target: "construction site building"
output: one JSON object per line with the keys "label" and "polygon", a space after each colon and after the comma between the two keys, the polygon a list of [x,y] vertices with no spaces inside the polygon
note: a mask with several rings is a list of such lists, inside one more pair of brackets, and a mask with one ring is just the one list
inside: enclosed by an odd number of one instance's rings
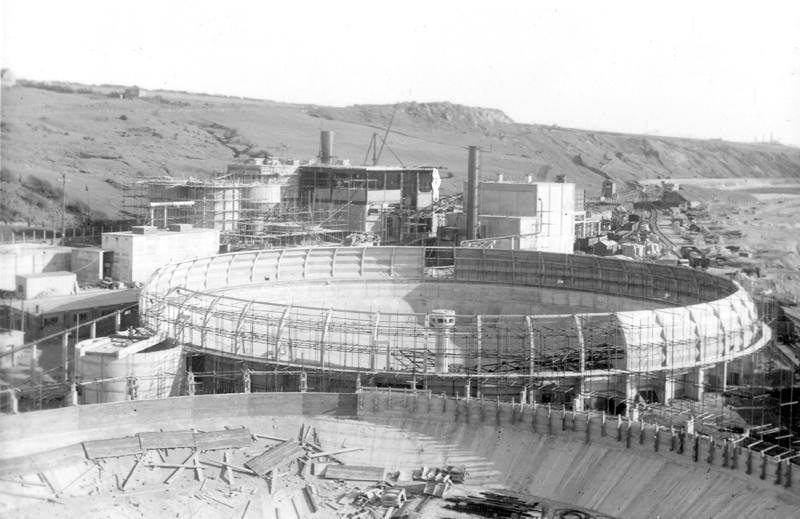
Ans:
{"label": "construction site building", "polygon": [[219,231],[211,229],[196,229],[187,224],[171,224],[168,230],[160,230],[154,227],[136,226],[129,232],[103,233],[102,238],[102,249],[112,251],[114,259],[111,270],[111,275],[114,280],[129,283],[145,282],[153,272],[165,264],[215,255],[220,251]]}
{"label": "construction site building", "polygon": [[313,213],[329,214],[328,222],[345,228],[350,232],[370,232],[380,236],[383,243],[396,243],[431,235],[435,231],[432,216],[427,214],[438,195],[434,188],[434,180],[439,181],[438,169],[431,167],[419,167],[415,168],[372,166],[347,166],[320,164],[299,167],[299,205],[310,207]]}
{"label": "construction site building", "polygon": [[569,253],[573,251],[575,236],[575,185],[570,183],[534,183],[497,181],[479,182],[479,206],[480,234],[482,239],[499,239],[494,248],[516,248],[552,252]]}
{"label": "construction site building", "polygon": [[72,249],[68,247],[63,247],[41,244],[14,244],[12,245],[0,245],[0,290],[11,291],[16,291],[16,276],[22,274],[29,274],[46,272],[69,271],[71,267]]}

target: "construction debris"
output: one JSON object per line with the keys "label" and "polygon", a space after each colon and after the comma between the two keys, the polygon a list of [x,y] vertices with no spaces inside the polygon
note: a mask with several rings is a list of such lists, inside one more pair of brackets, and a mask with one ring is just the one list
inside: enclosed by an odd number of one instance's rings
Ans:
{"label": "construction debris", "polygon": [[293,441],[287,441],[246,462],[245,466],[261,476],[273,471],[283,465],[291,462],[305,454],[304,449],[299,445]]}
{"label": "construction debris", "polygon": [[[204,502],[205,506],[230,508],[233,517],[255,517],[265,505],[249,497],[261,492],[273,502],[270,508],[282,519],[305,519],[321,514],[346,519],[417,518],[421,510],[431,499],[446,497],[454,484],[464,482],[466,467],[423,468],[413,473],[413,480],[400,480],[401,472],[385,467],[341,464],[333,455],[361,451],[360,447],[324,449],[315,429],[303,423],[300,434],[289,439],[253,433],[245,428],[216,431],[169,431],[149,432],[118,439],[85,442],[76,450],[64,450],[66,459],[76,458],[79,449],[81,464],[73,464],[71,474],[50,481],[44,472],[37,473],[44,483],[36,483],[29,493],[23,493],[25,481],[9,480],[20,485],[20,492],[13,492],[13,496],[58,502],[56,498],[111,490],[118,497],[131,497],[129,505],[139,508],[149,500],[137,500],[135,496],[159,493],[179,497],[184,493],[179,489],[195,484],[187,498]],[[280,444],[259,447],[259,438]],[[210,453],[215,451],[223,450],[218,456]]]}
{"label": "construction debris", "polygon": [[381,482],[385,481],[387,473],[387,469],[383,467],[355,466],[343,466],[329,465],[325,473],[325,478],[330,479],[361,481],[368,481]]}
{"label": "construction debris", "polygon": [[439,468],[424,467],[420,470],[413,473],[412,476],[414,480],[433,481],[446,483],[449,482],[463,484],[467,475],[466,465],[462,465],[458,467],[450,466]]}
{"label": "construction debris", "polygon": [[451,504],[446,505],[445,508],[458,512],[492,518],[540,518],[541,514],[538,508],[538,502],[527,502],[512,496],[491,492],[481,492],[482,497],[473,495],[447,499]]}

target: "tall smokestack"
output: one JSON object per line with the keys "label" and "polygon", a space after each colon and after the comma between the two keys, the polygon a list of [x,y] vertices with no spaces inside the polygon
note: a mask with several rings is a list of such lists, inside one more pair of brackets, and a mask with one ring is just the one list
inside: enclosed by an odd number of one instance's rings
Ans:
{"label": "tall smokestack", "polygon": [[330,164],[333,153],[333,149],[334,131],[321,131],[320,139],[321,155],[321,164]]}
{"label": "tall smokestack", "polygon": [[467,206],[467,228],[466,236],[467,240],[472,240],[476,239],[477,216],[478,210],[478,173],[480,169],[480,149],[476,146],[470,146],[468,158],[468,188],[466,204]]}

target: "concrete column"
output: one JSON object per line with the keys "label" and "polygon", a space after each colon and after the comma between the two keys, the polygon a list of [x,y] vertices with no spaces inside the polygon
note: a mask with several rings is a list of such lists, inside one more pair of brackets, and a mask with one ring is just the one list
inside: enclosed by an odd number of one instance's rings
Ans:
{"label": "concrete column", "polygon": [[[370,371],[375,371],[377,368],[377,343],[379,328],[380,317],[380,313],[376,312],[373,316],[373,325],[371,341],[370,348],[369,365]],[[427,344],[426,346],[426,352],[427,350]]]}
{"label": "concrete column", "polygon": [[628,374],[626,377],[626,409],[628,420],[634,420],[638,419],[638,411],[636,410],[634,401],[637,393],[636,388],[635,379],[633,374]]}
{"label": "concrete column", "polygon": [[69,399],[68,401],[70,406],[75,407],[79,405],[78,398],[77,384],[74,381],[69,384]]}
{"label": "concrete column", "polygon": [[69,376],[69,371],[68,366],[69,362],[68,349],[68,333],[65,332],[62,336],[62,362],[64,371],[62,379],[64,383],[67,383]]}
{"label": "concrete column", "polygon": [[11,414],[19,414],[18,404],[17,389],[13,389],[8,392],[10,401],[10,410]]}
{"label": "concrete column", "polygon": [[728,361],[723,361],[722,366],[722,390],[724,393],[727,389],[728,367]]}
{"label": "concrete column", "polygon": [[585,343],[582,331],[582,324],[579,315],[574,315],[577,337],[579,347],[580,355],[579,359],[580,363],[580,371],[579,390],[574,403],[573,409],[579,411],[584,411],[584,401],[586,393],[585,384],[586,358]]}
{"label": "concrete column", "polygon": [[118,333],[121,329],[121,313],[122,312],[118,311],[115,314],[115,332],[117,332]]}
{"label": "concrete column", "polygon": [[664,389],[664,405],[669,405],[670,401],[674,399],[675,391],[675,381],[668,375],[670,374],[665,374]]}
{"label": "concrete column", "polygon": [[300,376],[300,392],[305,393],[308,389],[307,374],[306,372],[302,372]]}
{"label": "concrete column", "polygon": [[705,381],[705,368],[700,367],[698,368],[693,368],[691,376],[692,381],[695,387],[695,396],[698,401],[702,401],[704,397]]}
{"label": "concrete column", "polygon": [[36,386],[36,375],[37,361],[38,351],[37,344],[33,343],[31,347],[30,373],[30,377],[32,386]]}
{"label": "concrete column", "polygon": [[[135,377],[131,377],[127,379],[128,387],[128,392],[129,400],[133,401],[138,399],[138,388],[137,381]],[[100,389],[98,387],[98,392]]]}
{"label": "concrete column", "polygon": [[244,393],[248,394],[251,393],[251,374],[252,376],[251,370],[247,369],[243,371],[243,383]]}
{"label": "concrete column", "polygon": [[90,325],[90,338],[94,339],[95,337],[96,339],[96,323],[94,320]]}
{"label": "concrete column", "polygon": [[442,309],[438,310],[433,310],[430,316],[430,322],[432,327],[436,330],[435,363],[435,372],[440,373],[446,373],[448,370],[448,349],[451,355],[455,352],[455,346],[452,340],[451,330],[455,323],[455,311]]}
{"label": "concrete column", "polygon": [[535,406],[540,399],[539,390],[536,386],[531,386],[527,389],[528,393],[527,401]]}
{"label": "concrete column", "polygon": [[187,383],[187,396],[194,396],[196,391],[196,386],[195,377],[192,371],[186,371]]}

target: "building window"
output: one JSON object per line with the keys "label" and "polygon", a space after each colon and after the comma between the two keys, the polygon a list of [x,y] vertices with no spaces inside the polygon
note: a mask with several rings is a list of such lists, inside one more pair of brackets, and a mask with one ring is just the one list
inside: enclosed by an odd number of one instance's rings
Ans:
{"label": "building window", "polygon": [[432,180],[433,178],[432,171],[420,171],[419,174],[419,192],[423,192],[427,193],[432,191]]}
{"label": "building window", "polygon": [[384,184],[385,177],[384,173],[380,172],[368,172],[368,190],[374,190],[381,191],[385,189]]}
{"label": "building window", "polygon": [[73,322],[77,322],[78,320],[83,321],[89,320],[88,319],[88,312],[84,312],[73,315]]}
{"label": "building window", "polygon": [[401,176],[400,172],[387,172],[385,176],[385,183],[386,181],[385,190],[400,190],[400,182]]}
{"label": "building window", "polygon": [[17,287],[18,292],[23,293],[24,291],[24,286],[22,285],[18,285],[18,289]]}
{"label": "building window", "polygon": [[59,321],[59,317],[58,316],[54,316],[52,317],[47,317],[43,318],[43,326],[47,327],[48,326],[52,326],[57,325]]}

